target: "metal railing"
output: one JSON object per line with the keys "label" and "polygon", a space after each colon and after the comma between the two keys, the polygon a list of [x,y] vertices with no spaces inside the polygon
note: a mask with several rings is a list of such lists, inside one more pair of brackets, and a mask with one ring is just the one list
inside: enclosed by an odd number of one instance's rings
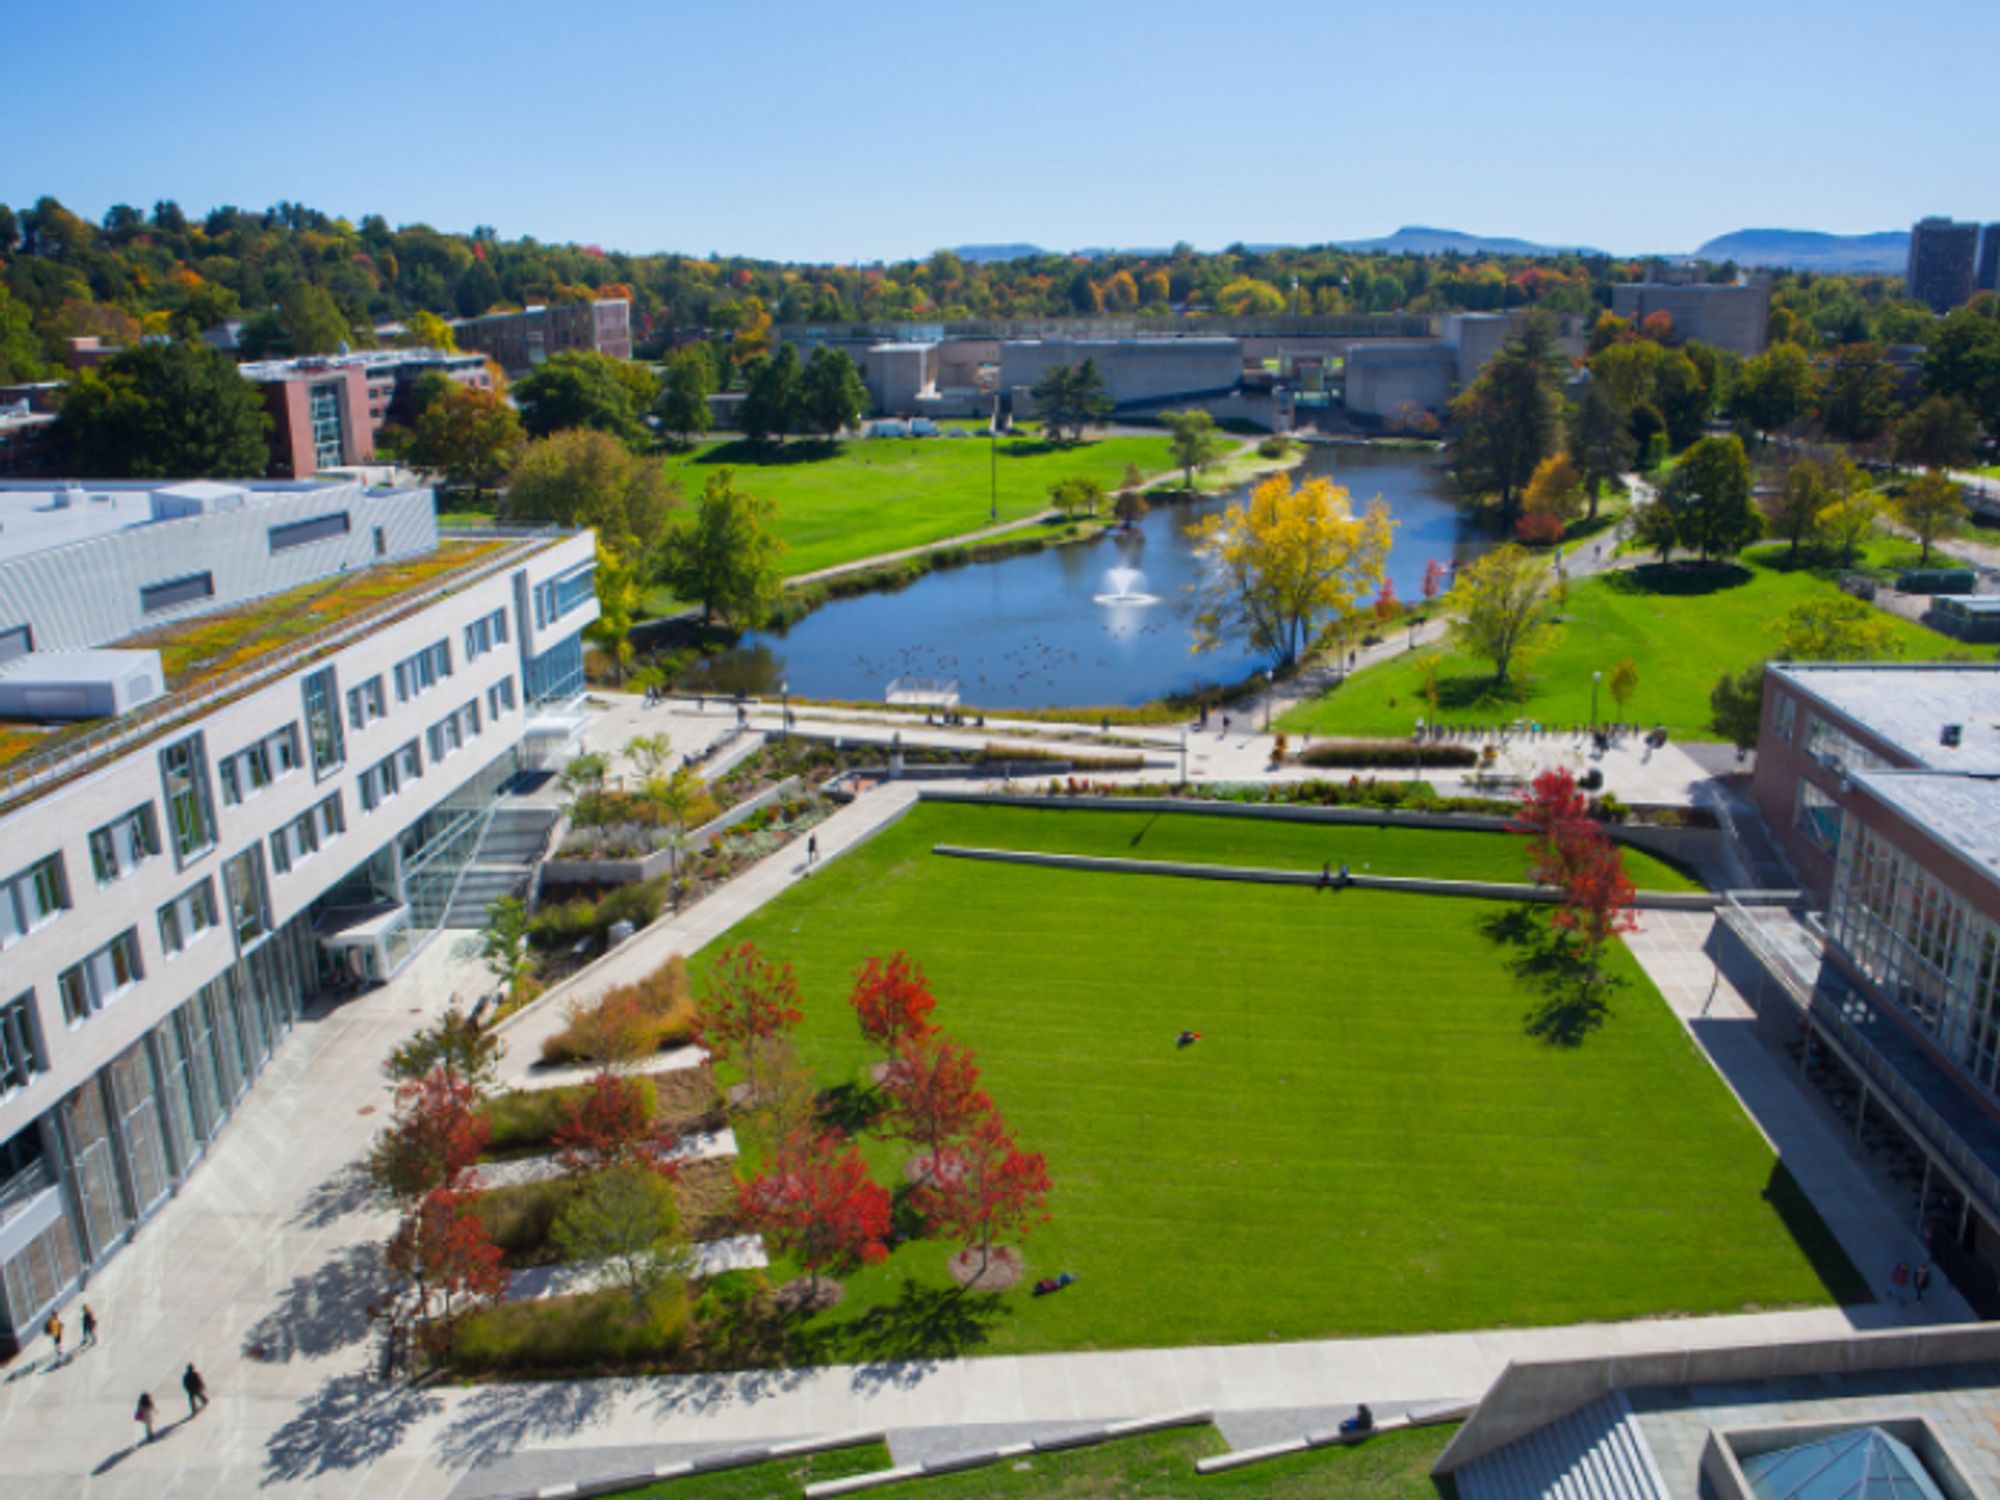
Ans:
{"label": "metal railing", "polygon": [[429,586],[396,595],[273,650],[248,663],[149,702],[77,738],[26,756],[0,770],[0,810],[142,743],[216,705],[286,675],[307,660],[373,631],[390,618],[425,607],[516,564],[567,532],[552,528],[540,531],[511,533],[517,543],[494,557],[453,572]]}

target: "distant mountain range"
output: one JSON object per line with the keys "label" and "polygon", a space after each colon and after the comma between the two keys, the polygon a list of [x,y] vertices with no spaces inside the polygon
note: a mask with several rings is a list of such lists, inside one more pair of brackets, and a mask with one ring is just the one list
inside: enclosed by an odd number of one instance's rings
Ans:
{"label": "distant mountain range", "polygon": [[1907,265],[1909,237],[1907,230],[1854,235],[1838,235],[1813,231],[1774,229],[1746,229],[1712,239],[1694,251],[1694,258],[1715,261],[1733,260],[1741,265],[1834,272],[1902,275]]}
{"label": "distant mountain range", "polygon": [[[1807,230],[1745,229],[1713,238],[1687,256],[1670,252],[1664,257],[1735,261],[1738,265],[1854,273],[1901,274],[1906,266],[1909,236],[1907,230],[1845,236]],[[1582,246],[1554,246],[1513,237],[1484,235],[1422,226],[1406,226],[1387,236],[1335,241],[1335,248],[1363,253],[1378,252],[1433,255],[1446,253],[1542,256],[1567,253],[1599,255],[1605,252]],[[961,245],[955,252],[968,262],[989,262],[1060,253],[1091,259],[1115,253],[1156,257],[1169,253],[1161,247],[1127,247],[1115,250],[1098,247],[1055,253],[1034,244]],[[1262,253],[1282,246],[1263,244],[1245,247]]]}

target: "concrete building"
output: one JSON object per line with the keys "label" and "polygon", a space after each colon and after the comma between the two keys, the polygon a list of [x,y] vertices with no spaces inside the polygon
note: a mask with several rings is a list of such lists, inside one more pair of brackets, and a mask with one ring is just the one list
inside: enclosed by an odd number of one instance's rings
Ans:
{"label": "concrete building", "polygon": [[623,298],[529,307],[519,312],[491,314],[452,322],[455,340],[460,348],[489,356],[510,375],[528,371],[562,350],[596,351],[622,360],[633,357],[629,302]]}
{"label": "concrete building", "polygon": [[272,420],[270,476],[304,479],[323,469],[367,464],[373,460],[375,436],[389,423],[411,421],[410,400],[417,381],[427,373],[441,373],[457,384],[490,390],[493,377],[486,357],[476,353],[451,353],[430,349],[395,349],[253,362],[239,366],[241,373],[259,387]]}
{"label": "concrete building", "polygon": [[1986,225],[1982,233],[1976,276],[1976,290],[1992,291],[2000,290],[2000,223]]}
{"label": "concrete building", "polygon": [[1906,293],[1940,315],[1969,300],[1975,288],[1976,265],[1980,251],[1980,226],[1935,216],[1925,218],[1913,226],[1910,236],[1906,277]]}
{"label": "concrete building", "polygon": [[1767,669],[1753,795],[1766,824],[1812,902],[1824,911],[1824,955],[1799,988],[1806,999],[1800,1024],[1826,1043],[1822,1055],[1858,1078],[1862,1114],[1890,1120],[1925,1162],[1926,1217],[1939,1259],[1975,1305],[2000,1310],[2000,665],[1773,663]]}
{"label": "concrete building", "polygon": [[[387,977],[446,922],[456,890],[521,771],[556,757],[580,724],[582,628],[597,615],[589,534],[510,536],[439,552],[428,492],[246,482],[231,485],[89,486],[82,493],[0,485],[0,643],[0,703],[17,715],[0,743],[0,1156],[0,1345],[17,1343],[176,1194],[308,1003],[332,988]],[[324,587],[305,603],[318,628],[257,635],[255,597],[292,596],[301,579]],[[100,713],[92,733],[36,743],[60,723]]]}
{"label": "concrete building", "polygon": [[1636,321],[1658,311],[1671,316],[1676,339],[1697,341],[1749,357],[1762,353],[1768,344],[1770,288],[1768,278],[1754,276],[1739,284],[1726,285],[1686,282],[1652,282],[1621,284],[1612,287],[1614,315]]}
{"label": "concrete building", "polygon": [[1444,413],[1457,386],[1458,354],[1451,346],[1441,343],[1380,343],[1354,348],[1344,364],[1344,405],[1349,414],[1388,420],[1405,421],[1420,412]]}
{"label": "concrete building", "polygon": [[1178,337],[1151,339],[1135,338],[1114,340],[1063,338],[1009,341],[1001,345],[1000,387],[1018,415],[1032,415],[1033,402],[1029,392],[1051,367],[1095,360],[1117,412],[1150,412],[1179,401],[1228,395],[1241,385],[1243,377],[1242,341],[1232,338]]}
{"label": "concrete building", "polygon": [[0,400],[0,477],[32,477],[55,472],[59,467],[61,445],[56,434],[57,419],[54,413],[34,410],[26,398],[15,401]]}

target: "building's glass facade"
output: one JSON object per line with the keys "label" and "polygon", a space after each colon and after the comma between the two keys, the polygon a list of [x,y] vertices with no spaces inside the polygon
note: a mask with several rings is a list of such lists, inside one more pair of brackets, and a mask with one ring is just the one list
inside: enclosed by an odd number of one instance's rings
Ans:
{"label": "building's glass facade", "polygon": [[549,703],[569,702],[583,693],[585,684],[581,637],[573,634],[541,654],[528,660],[524,670],[524,694],[530,710]]}
{"label": "building's glass facade", "polygon": [[1856,820],[1849,820],[1843,835],[1828,916],[1829,935],[1888,1000],[1900,1007],[1988,1091],[2000,1092],[2000,927],[1972,908],[1929,871]]}
{"label": "building's glass facade", "polygon": [[0,1145],[0,1328],[25,1341],[48,1308],[74,1288],[86,1268],[97,1264],[123,1243],[134,1225],[158,1208],[186,1175],[295,1021],[315,970],[309,919],[301,916],[180,1005],[142,1038],[13,1140]]}
{"label": "building's glass facade", "polygon": [[309,419],[315,467],[320,468],[337,467],[343,463],[343,427],[340,406],[340,386],[336,384],[320,384],[309,388]]}

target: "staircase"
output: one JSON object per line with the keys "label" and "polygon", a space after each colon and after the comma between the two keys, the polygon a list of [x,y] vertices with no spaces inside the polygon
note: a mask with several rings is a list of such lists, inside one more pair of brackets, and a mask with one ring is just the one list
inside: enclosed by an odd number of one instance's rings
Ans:
{"label": "staircase", "polygon": [[1665,1484],[1623,1392],[1613,1392],[1465,1465],[1454,1475],[1460,1500],[1668,1500]]}
{"label": "staircase", "polygon": [[478,929],[485,927],[490,903],[502,897],[525,894],[559,813],[553,806],[513,805],[503,802],[494,810],[471,860],[462,871],[442,923],[445,928]]}

